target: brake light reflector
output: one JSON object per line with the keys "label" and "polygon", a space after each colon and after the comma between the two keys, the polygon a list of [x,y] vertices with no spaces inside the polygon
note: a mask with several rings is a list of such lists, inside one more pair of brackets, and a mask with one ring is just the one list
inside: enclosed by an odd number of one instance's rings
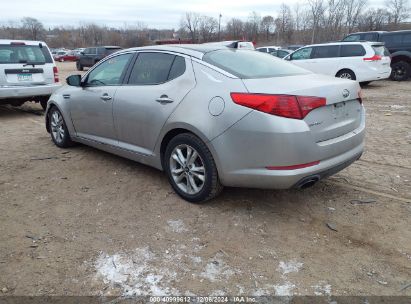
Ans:
{"label": "brake light reflector", "polygon": [[54,81],[55,83],[59,82],[58,68],[55,66],[53,68],[54,77]]}
{"label": "brake light reflector", "polygon": [[314,109],[326,105],[326,99],[321,97],[304,96],[284,95],[259,94],[249,93],[231,93],[232,100],[237,104],[270,114],[283,117],[297,119],[303,119],[308,113]]}
{"label": "brake light reflector", "polygon": [[374,55],[374,56],[367,58],[363,58],[364,61],[377,61],[382,60],[382,56],[378,55]]}
{"label": "brake light reflector", "polygon": [[266,167],[266,169],[271,170],[292,170],[304,168],[312,166],[317,165],[321,162],[319,161],[315,161],[313,162],[308,163],[304,164],[300,164],[287,166],[272,166]]}

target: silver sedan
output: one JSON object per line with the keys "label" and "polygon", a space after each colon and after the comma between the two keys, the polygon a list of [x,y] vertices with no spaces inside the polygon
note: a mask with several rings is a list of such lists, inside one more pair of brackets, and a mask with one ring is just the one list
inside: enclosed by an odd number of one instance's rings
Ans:
{"label": "silver sedan", "polygon": [[178,45],[145,47],[123,50],[109,56],[90,69],[84,76],[74,75],[67,78],[68,85],[57,91],[49,100],[46,115],[46,127],[56,145],[63,148],[71,146],[76,141],[146,164],[165,171],[172,187],[181,197],[190,202],[203,202],[216,196],[224,186],[280,189],[291,188],[304,188],[344,168],[359,158],[362,154],[365,125],[365,115],[358,82],[314,74],[270,55],[258,52],[211,45]]}

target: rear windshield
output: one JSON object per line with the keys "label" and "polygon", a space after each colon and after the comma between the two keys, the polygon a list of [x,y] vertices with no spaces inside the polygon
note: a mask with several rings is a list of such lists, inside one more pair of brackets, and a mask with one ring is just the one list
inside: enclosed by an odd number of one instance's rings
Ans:
{"label": "rear windshield", "polygon": [[390,54],[388,50],[383,46],[381,45],[377,45],[379,46],[372,46],[373,49],[376,55],[383,56],[389,56]]}
{"label": "rear windshield", "polygon": [[306,74],[311,73],[308,71],[298,67],[288,62],[275,57],[271,55],[255,51],[243,50],[219,50],[207,53],[203,57],[204,61],[211,64],[240,78],[244,79],[265,78],[287,76]]}
{"label": "rear windshield", "polygon": [[41,64],[52,63],[52,59],[50,54],[48,50],[45,46],[41,47],[38,45],[12,45],[0,45],[0,64],[30,63]]}

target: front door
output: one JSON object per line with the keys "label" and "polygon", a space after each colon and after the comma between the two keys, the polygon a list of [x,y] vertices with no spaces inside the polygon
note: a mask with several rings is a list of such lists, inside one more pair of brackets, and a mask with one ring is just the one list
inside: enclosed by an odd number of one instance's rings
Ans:
{"label": "front door", "polygon": [[69,96],[63,96],[64,98],[69,99],[72,122],[76,131],[76,135],[83,138],[110,144],[114,144],[118,141],[115,132],[113,118],[113,103],[116,97],[116,93],[119,87],[121,87],[126,68],[133,55],[131,54],[123,54],[111,58],[101,63],[88,73],[82,87],[77,87],[71,92]]}

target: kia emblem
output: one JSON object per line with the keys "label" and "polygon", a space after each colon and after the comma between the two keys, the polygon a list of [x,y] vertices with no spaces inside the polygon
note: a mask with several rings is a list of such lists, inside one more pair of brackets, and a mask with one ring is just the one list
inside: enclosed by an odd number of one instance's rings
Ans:
{"label": "kia emblem", "polygon": [[342,96],[345,98],[347,98],[350,94],[349,90],[345,89],[344,89],[342,93]]}

